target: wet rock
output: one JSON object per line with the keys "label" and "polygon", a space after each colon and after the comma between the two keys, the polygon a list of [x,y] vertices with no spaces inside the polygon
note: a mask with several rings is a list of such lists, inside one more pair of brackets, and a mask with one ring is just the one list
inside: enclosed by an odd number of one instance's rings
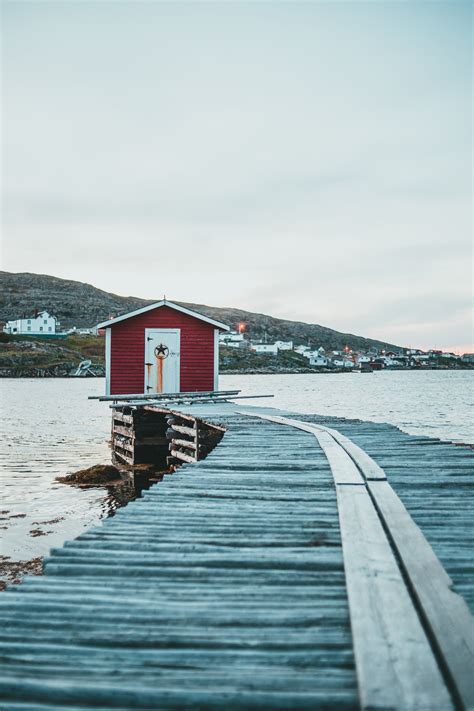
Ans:
{"label": "wet rock", "polygon": [[34,529],[30,530],[29,535],[32,537],[36,537],[48,535],[50,532],[46,532],[39,528]]}
{"label": "wet rock", "polygon": [[41,575],[43,571],[43,557],[38,557],[25,561],[11,561],[8,556],[0,556],[0,591],[4,590],[9,584],[17,584],[21,582],[23,577],[28,574],[37,575]]}
{"label": "wet rock", "polygon": [[33,522],[33,525],[39,526],[44,525],[50,525],[58,523],[66,519],[64,518],[66,517],[60,516],[53,519],[47,521],[37,522]]}
{"label": "wet rock", "polygon": [[113,482],[122,482],[119,470],[114,465],[96,465],[61,477],[56,477],[56,480],[62,483],[70,484],[83,487],[90,487],[104,485],[109,485]]}

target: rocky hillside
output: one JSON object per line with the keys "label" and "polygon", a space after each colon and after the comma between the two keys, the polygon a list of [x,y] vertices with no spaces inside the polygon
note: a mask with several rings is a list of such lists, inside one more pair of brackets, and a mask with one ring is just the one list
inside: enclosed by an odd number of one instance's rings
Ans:
{"label": "rocky hillside", "polygon": [[75,372],[80,362],[86,360],[92,361],[94,375],[100,376],[105,374],[105,345],[103,337],[74,335],[59,339],[40,339],[6,336],[0,334],[0,377],[63,377]]}
{"label": "rocky hillside", "polygon": [[[25,314],[30,314],[36,309],[41,310],[45,309],[59,318],[62,328],[76,327],[90,327],[112,316],[116,316],[144,306],[153,302],[131,296],[125,297],[106,292],[88,284],[41,274],[0,272],[0,320],[4,321],[21,317]],[[392,344],[346,333],[342,333],[320,325],[279,319],[270,316],[227,307],[214,307],[198,304],[185,303],[186,306],[234,327],[240,322],[245,322],[248,335],[256,340],[266,335],[269,341],[276,339],[292,340],[296,343],[309,343],[314,346],[335,349],[342,349],[346,344],[355,349],[367,350],[372,347],[380,348],[397,347]]]}

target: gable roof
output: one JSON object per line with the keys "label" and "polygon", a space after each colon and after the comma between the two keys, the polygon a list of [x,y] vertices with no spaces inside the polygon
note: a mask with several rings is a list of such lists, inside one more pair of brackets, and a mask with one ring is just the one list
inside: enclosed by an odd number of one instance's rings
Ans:
{"label": "gable roof", "polygon": [[229,326],[205,316],[201,314],[169,301],[165,300],[157,302],[115,318],[102,322],[97,325],[98,329],[110,327],[120,322],[158,308],[165,306],[178,311],[192,317],[208,323],[222,330],[226,331],[230,330]]}

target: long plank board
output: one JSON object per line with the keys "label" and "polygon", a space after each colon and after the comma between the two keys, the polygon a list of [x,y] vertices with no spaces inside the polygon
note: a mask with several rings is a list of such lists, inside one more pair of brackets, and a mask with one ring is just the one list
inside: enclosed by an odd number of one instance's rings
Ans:
{"label": "long plank board", "polygon": [[363,709],[425,709],[436,708],[445,710],[453,708],[450,697],[434,656],[395,559],[379,518],[365,487],[353,486],[336,486],[349,605],[361,705]]}
{"label": "long plank board", "polygon": [[383,469],[360,447],[353,442],[346,436],[331,428],[313,424],[313,428],[324,431],[330,434],[336,442],[338,442],[350,456],[359,468],[366,480],[386,480],[386,475]]}
{"label": "long plank board", "polygon": [[329,433],[322,431],[315,431],[314,433],[329,462],[333,477],[336,485],[352,485],[365,486],[365,482],[353,461],[348,455],[330,435]]}
{"label": "long plank board", "polygon": [[[279,416],[257,415],[262,419],[296,427],[315,435],[328,459],[336,485],[349,603],[362,708],[431,708],[434,701],[438,708],[452,708],[452,702],[432,649],[391,549],[391,543],[395,543],[414,592],[421,605],[437,650],[448,673],[457,703],[467,709],[473,708],[471,676],[469,670],[472,666],[472,619],[464,601],[450,590],[451,582],[428,542],[386,480],[385,473],[372,458],[348,438],[329,428]],[[347,486],[344,473],[351,470],[347,460],[362,473],[368,486]],[[382,519],[389,530],[388,538],[382,525]],[[336,446],[340,454],[333,453]],[[376,510],[371,495],[377,503]]]}
{"label": "long plank board", "polygon": [[368,486],[381,516],[385,523],[411,585],[412,590],[420,605],[439,652],[443,659],[462,705],[467,709],[474,709],[474,620],[464,599],[451,589],[452,582],[424,535],[388,482],[376,482],[369,481]]}
{"label": "long plank board", "polygon": [[343,447],[358,467],[366,480],[386,480],[386,475],[382,468],[361,448],[344,435],[331,428],[300,420],[295,420],[279,416],[260,415],[261,419],[266,419],[277,423],[290,425],[311,433],[315,434],[319,431],[328,433],[333,439]]}
{"label": "long plank board", "polygon": [[465,709],[474,709],[474,620],[464,599],[452,590],[452,582],[427,540],[408,512],[406,508],[386,479],[384,471],[367,453],[345,436],[333,429],[304,422],[306,426],[328,433],[344,448],[359,467],[366,481],[379,513],[386,526],[391,541],[398,553],[404,570],[410,581],[412,591],[421,607],[435,645],[451,680],[451,684],[458,701]]}

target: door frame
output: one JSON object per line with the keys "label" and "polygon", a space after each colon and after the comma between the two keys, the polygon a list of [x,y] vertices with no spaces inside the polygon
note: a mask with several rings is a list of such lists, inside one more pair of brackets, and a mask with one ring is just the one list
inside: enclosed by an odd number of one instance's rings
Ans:
{"label": "door frame", "polygon": [[147,360],[148,338],[152,332],[172,333],[177,335],[177,339],[179,352],[178,365],[176,375],[175,384],[176,390],[173,392],[180,393],[180,381],[181,359],[181,329],[177,328],[159,328],[151,327],[149,328],[145,328],[144,337],[144,389],[143,391],[146,395],[147,391],[147,368],[146,364]]}
{"label": "door frame", "polygon": [[105,329],[105,359],[106,381],[106,395],[111,395],[111,348],[112,330],[110,327]]}

